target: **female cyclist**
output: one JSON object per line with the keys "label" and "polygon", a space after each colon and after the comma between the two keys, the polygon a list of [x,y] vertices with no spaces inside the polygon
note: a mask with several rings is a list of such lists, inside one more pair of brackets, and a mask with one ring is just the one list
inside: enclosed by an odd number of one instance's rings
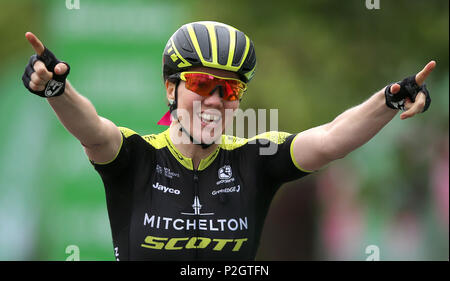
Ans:
{"label": "female cyclist", "polygon": [[[60,61],[31,33],[26,33],[26,37],[36,52],[30,59],[23,76],[24,85],[30,92],[46,98],[65,128],[79,140],[91,162],[103,180],[116,258],[123,260],[254,260],[264,220],[273,196],[282,183],[307,175],[332,161],[343,157],[368,141],[396,115],[399,109],[403,110],[400,119],[406,119],[426,110],[431,101],[424,82],[436,64],[432,60],[418,74],[384,87],[361,104],[347,110],[329,123],[295,134],[274,131],[261,134],[249,139],[224,135],[224,130],[232,120],[232,113],[237,109],[255,72],[256,60],[254,44],[244,33],[228,25],[216,22],[194,22],[182,26],[170,38],[163,52],[163,76],[170,110],[158,123],[170,125],[168,129],[159,134],[140,135],[129,128],[118,127],[111,121],[99,116],[91,103],[76,91],[66,79],[70,69],[68,64]],[[273,145],[276,149],[270,154],[261,153],[261,148]]]}

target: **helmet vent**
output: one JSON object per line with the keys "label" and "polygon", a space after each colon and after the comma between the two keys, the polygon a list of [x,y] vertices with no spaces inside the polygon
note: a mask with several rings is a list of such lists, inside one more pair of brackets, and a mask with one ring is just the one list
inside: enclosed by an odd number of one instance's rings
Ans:
{"label": "helmet vent", "polygon": [[212,59],[210,44],[210,39],[207,28],[204,25],[200,24],[193,24],[193,26],[197,39],[202,55],[205,60],[210,62]]}
{"label": "helmet vent", "polygon": [[222,26],[216,26],[215,29],[216,34],[216,38],[220,38],[217,43],[218,57],[218,63],[222,65],[226,65],[228,60],[229,51],[230,45],[230,34],[227,28],[226,28]]}
{"label": "helmet vent", "polygon": [[237,66],[239,65],[245,50],[246,44],[246,40],[245,36],[242,32],[238,31],[236,31],[236,44],[235,51],[232,64],[233,66]]}
{"label": "helmet vent", "polygon": [[190,53],[194,53],[194,52],[193,48],[189,39],[189,36],[185,30],[181,30],[184,37],[183,40],[181,40],[177,41],[181,44],[181,48],[186,51]]}

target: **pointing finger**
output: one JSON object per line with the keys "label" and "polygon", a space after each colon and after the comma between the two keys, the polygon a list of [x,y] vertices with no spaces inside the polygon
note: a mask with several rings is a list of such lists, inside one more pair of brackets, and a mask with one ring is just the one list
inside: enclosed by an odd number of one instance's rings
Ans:
{"label": "pointing finger", "polygon": [[436,62],[435,61],[431,61],[416,75],[415,80],[416,78],[416,83],[420,86],[423,84],[428,76],[436,66]]}
{"label": "pointing finger", "polygon": [[41,41],[32,33],[30,32],[28,32],[24,35],[32,46],[34,50],[37,55],[41,55],[44,51],[45,48]]}

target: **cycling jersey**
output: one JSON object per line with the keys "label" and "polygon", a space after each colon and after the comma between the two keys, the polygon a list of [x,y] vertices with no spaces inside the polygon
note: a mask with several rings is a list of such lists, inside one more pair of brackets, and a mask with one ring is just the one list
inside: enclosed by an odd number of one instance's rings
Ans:
{"label": "cycling jersey", "polygon": [[[249,139],[223,135],[221,144],[206,158],[202,159],[197,169],[194,169],[192,160],[182,155],[172,143],[168,129],[162,133],[142,136],[129,129],[121,127],[122,142],[118,153],[114,159],[107,163],[92,163],[102,178],[105,189],[108,212],[116,258],[120,260],[254,260],[265,218],[273,196],[282,183],[305,176],[311,172],[301,169],[292,154],[293,141],[296,135],[282,132],[268,132]],[[271,145],[276,145],[276,154],[264,155],[261,150]]]}

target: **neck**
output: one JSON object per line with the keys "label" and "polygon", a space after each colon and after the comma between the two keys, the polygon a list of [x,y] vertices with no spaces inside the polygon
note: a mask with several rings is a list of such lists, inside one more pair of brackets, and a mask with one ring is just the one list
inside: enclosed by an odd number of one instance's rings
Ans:
{"label": "neck", "polygon": [[170,137],[174,145],[183,156],[187,157],[192,159],[193,163],[195,169],[197,169],[201,159],[203,159],[210,155],[211,153],[217,149],[218,144],[213,144],[206,148],[202,148],[201,145],[195,144],[191,142],[189,137],[187,134],[180,132],[179,126],[178,126],[177,122],[172,122],[169,129]]}

